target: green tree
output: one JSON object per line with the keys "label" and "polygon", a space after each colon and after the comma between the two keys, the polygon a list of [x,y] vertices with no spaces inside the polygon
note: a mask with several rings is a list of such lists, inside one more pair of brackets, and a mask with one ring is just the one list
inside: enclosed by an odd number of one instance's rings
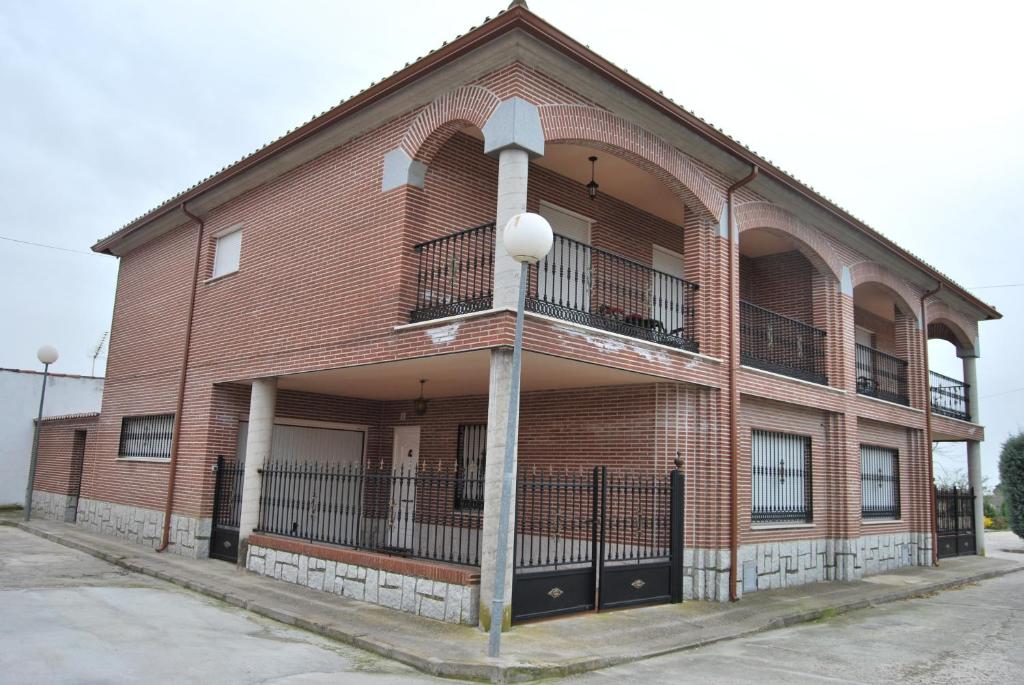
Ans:
{"label": "green tree", "polygon": [[1010,529],[1019,537],[1024,538],[1024,431],[1011,437],[1003,444],[1000,457],[1000,478],[1003,492],[1005,497],[1004,501],[1007,509]]}

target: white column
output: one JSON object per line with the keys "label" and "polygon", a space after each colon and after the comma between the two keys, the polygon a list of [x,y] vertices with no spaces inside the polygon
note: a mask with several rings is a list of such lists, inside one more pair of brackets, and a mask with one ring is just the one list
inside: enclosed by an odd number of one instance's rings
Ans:
{"label": "white column", "polygon": [[[976,534],[976,550],[979,555],[985,555],[984,520],[984,502],[983,481],[981,463],[981,443],[977,441],[967,441],[968,467],[969,482],[974,492],[974,515]],[[980,424],[980,412],[976,362],[977,358],[976,353],[962,354],[963,374],[964,381],[968,386],[968,408],[970,419],[973,423]]]}
{"label": "white column", "polygon": [[277,378],[266,378],[253,381],[251,394],[240,513],[239,518],[239,564],[246,565],[247,539],[258,523],[261,476],[259,472],[268,460],[271,455],[277,388]]}
{"label": "white column", "polygon": [[499,151],[494,279],[494,307],[516,309],[521,265],[507,254],[503,242],[504,227],[513,216],[527,211],[527,191],[529,156],[526,150],[514,147],[510,147]]}

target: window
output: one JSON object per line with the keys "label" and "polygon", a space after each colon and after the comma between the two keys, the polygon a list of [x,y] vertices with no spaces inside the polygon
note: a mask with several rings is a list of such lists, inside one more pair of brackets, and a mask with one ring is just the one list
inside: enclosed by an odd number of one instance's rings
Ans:
{"label": "window", "polygon": [[898,450],[861,444],[862,519],[900,519],[899,465]]}
{"label": "window", "polygon": [[128,416],[122,418],[120,439],[118,455],[122,458],[137,458],[170,459],[170,454],[174,420],[174,414],[164,414],[162,415]]}
{"label": "window", "polygon": [[238,228],[215,238],[215,251],[212,278],[216,278],[237,271],[239,267],[240,253],[242,238],[242,229]]}
{"label": "window", "polygon": [[482,510],[484,498],[484,477],[486,458],[486,425],[465,425],[459,426],[456,493],[455,509]]}
{"label": "window", "polygon": [[803,436],[755,430],[752,433],[752,520],[756,523],[808,523],[812,522],[811,438]]}

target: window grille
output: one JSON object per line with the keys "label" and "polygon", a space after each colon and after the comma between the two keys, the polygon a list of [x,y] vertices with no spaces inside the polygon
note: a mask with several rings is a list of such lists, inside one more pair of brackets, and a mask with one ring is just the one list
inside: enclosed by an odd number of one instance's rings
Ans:
{"label": "window grille", "polygon": [[457,469],[457,482],[455,507],[459,509],[482,510],[484,498],[483,488],[486,457],[486,425],[461,425],[459,429]]}
{"label": "window grille", "polygon": [[868,445],[861,445],[862,519],[900,519],[900,498],[898,450]]}
{"label": "window grille", "polygon": [[812,521],[811,437],[757,430],[752,431],[752,520],[756,523],[787,523],[791,522],[808,523]]}
{"label": "window grille", "polygon": [[170,459],[174,414],[164,414],[162,415],[126,416],[122,418],[119,448],[119,457],[140,458]]}

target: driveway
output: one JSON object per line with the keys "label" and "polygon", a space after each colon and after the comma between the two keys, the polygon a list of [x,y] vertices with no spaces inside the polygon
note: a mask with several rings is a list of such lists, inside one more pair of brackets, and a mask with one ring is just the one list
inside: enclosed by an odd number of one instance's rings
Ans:
{"label": "driveway", "polygon": [[398,663],[260,617],[147,576],[131,573],[85,554],[4,525],[0,530],[0,682],[6,683],[249,683],[367,683],[371,685],[451,682],[430,678]]}

